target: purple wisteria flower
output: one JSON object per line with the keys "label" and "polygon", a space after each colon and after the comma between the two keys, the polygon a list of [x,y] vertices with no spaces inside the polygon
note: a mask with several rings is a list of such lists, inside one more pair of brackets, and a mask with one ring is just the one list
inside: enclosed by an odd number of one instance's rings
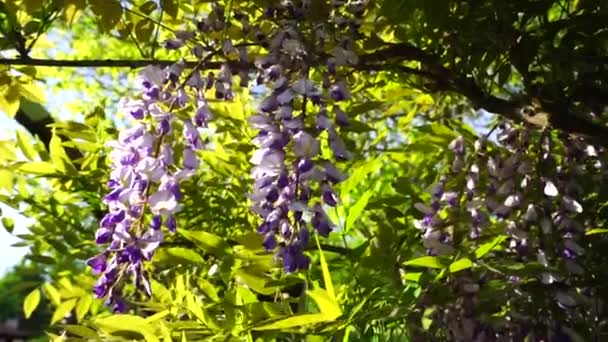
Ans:
{"label": "purple wisteria flower", "polygon": [[[183,68],[178,64],[162,69],[152,66],[144,69],[139,79],[143,94],[141,100],[127,100],[122,102],[122,110],[130,115],[135,122],[133,126],[121,132],[117,140],[108,142],[111,171],[108,183],[109,193],[103,197],[103,203],[107,205],[109,211],[101,220],[95,239],[98,244],[107,245],[105,251],[87,261],[94,274],[101,275],[92,290],[97,298],[104,298],[114,311],[122,312],[128,309],[122,295],[122,288],[127,277],[131,277],[136,288],[151,296],[151,288],[148,274],[145,269],[145,262],[151,259],[155,250],[163,240],[163,224],[171,233],[177,229],[175,214],[179,212],[181,198],[180,183],[193,175],[199,164],[196,151],[203,147],[197,128],[205,125],[210,116],[204,100],[199,91],[196,100],[200,107],[193,119],[183,120],[171,113],[173,109],[183,107],[188,99],[182,87],[176,84]],[[174,152],[179,143],[184,155],[179,159]],[[183,144],[179,138],[181,128]]]}
{"label": "purple wisteria flower", "polygon": [[[510,302],[513,325],[507,328],[514,331],[527,323],[542,327],[546,322],[543,317],[522,318],[516,316],[517,312],[528,310],[530,305],[537,305],[539,311],[562,310],[573,312],[595,298],[591,298],[590,291],[585,294],[575,286],[589,272],[578,263],[589,253],[584,239],[585,227],[593,224],[593,219],[582,219],[590,202],[583,202],[585,193],[581,179],[598,171],[594,166],[598,163],[596,149],[576,138],[565,135],[557,139],[550,134],[531,131],[508,123],[498,125],[497,142],[488,148],[487,136],[474,143],[474,151],[470,151],[461,136],[449,144],[451,166],[430,191],[431,203],[414,205],[424,216],[414,224],[421,230],[422,241],[430,255],[464,253],[478,253],[483,243],[488,246],[489,241],[505,241],[498,253],[502,265],[527,265],[535,262],[538,268],[522,273],[505,267],[504,271],[488,274],[473,267],[465,272],[459,272],[447,282],[453,287],[468,287],[476,291],[460,291],[453,302],[446,302],[441,309],[443,318],[456,323],[448,329],[463,340],[475,340],[473,332],[482,328],[494,334],[494,328],[479,318],[493,313],[476,304],[479,300],[478,293],[490,282],[503,282],[514,289]],[[523,284],[537,282],[555,303],[529,301],[533,296]],[[463,330],[460,322],[468,322],[469,327]],[[468,307],[470,312],[463,314],[462,307]],[[485,262],[494,257],[491,253]]]}
{"label": "purple wisteria flower", "polygon": [[[333,227],[325,209],[337,206],[340,201],[333,187],[346,177],[333,165],[333,161],[321,156],[321,137],[327,137],[327,144],[335,161],[350,160],[352,156],[338,130],[350,124],[348,116],[339,106],[351,98],[347,82],[338,76],[337,69],[357,62],[356,55],[351,50],[350,38],[353,32],[348,30],[340,33],[341,45],[328,60],[322,83],[310,78],[308,70],[314,66],[307,65],[309,51],[303,48],[307,45],[294,30],[299,26],[295,12],[303,13],[310,9],[293,5],[287,7],[277,6],[272,13],[282,13],[287,17],[269,37],[264,37],[268,44],[269,53],[258,58],[255,63],[258,69],[258,83],[264,83],[270,91],[260,103],[257,114],[249,118],[250,125],[259,131],[253,141],[257,148],[250,161],[254,166],[252,170],[253,190],[250,196],[253,211],[263,219],[258,231],[262,236],[265,249],[274,251],[281,260],[285,271],[292,272],[309,268],[309,259],[303,252],[309,241],[310,228],[322,236],[328,236]],[[330,36],[320,26],[315,32],[319,45],[323,46]],[[333,107],[334,121],[328,114],[328,105]]]}

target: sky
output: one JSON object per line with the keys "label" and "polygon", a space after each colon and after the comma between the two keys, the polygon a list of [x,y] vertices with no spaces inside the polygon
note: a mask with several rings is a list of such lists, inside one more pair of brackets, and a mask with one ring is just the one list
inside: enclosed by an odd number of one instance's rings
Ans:
{"label": "sky", "polygon": [[[13,209],[0,202],[0,208],[2,211],[2,215],[12,218],[16,224],[12,234],[8,233],[0,223],[0,276],[6,273],[13,266],[18,263],[21,259],[28,251],[28,247],[12,247],[11,245],[21,240],[14,235],[28,233],[27,227],[30,221]],[[69,110],[65,110],[66,103],[73,101],[79,98],[79,94],[71,90],[54,93],[50,87],[41,86],[45,89],[46,102],[42,104],[53,116],[62,120],[75,119]],[[12,118],[8,117],[4,112],[0,111],[0,140],[14,140],[17,129],[25,132],[29,135],[25,129]]]}
{"label": "sky", "polygon": [[[13,219],[15,223],[15,227],[12,234],[8,233],[0,223],[0,276],[10,270],[13,265],[17,264],[28,251],[28,247],[12,247],[11,245],[21,240],[14,235],[28,233],[27,227],[30,221],[15,210],[0,202],[0,208],[2,211],[2,215]],[[61,92],[57,94],[53,93],[50,88],[43,85],[47,101],[43,104],[54,116],[63,119],[69,119],[69,111],[63,110],[66,103],[72,101],[79,96],[71,92]],[[0,140],[14,140],[17,129],[27,133],[25,129],[12,118],[8,117],[4,112],[0,111]]]}
{"label": "sky", "polygon": [[[28,249],[27,247],[12,247],[11,245],[21,240],[15,236],[10,234],[2,227],[0,230],[0,275],[4,274],[7,271],[14,265],[20,261],[23,256],[27,253]],[[9,217],[13,219],[15,223],[13,234],[20,234],[27,233],[28,220],[13,209],[0,202],[0,207],[3,216]],[[13,139],[15,134],[15,129],[22,129],[18,123],[0,111],[0,140],[6,140]]]}
{"label": "sky", "polygon": [[[14,230],[12,234],[8,233],[0,223],[0,276],[4,274],[20,261],[23,256],[29,251],[28,247],[12,247],[11,245],[21,240],[14,235],[28,233],[27,227],[31,221],[27,218],[21,215],[15,210],[0,202],[0,208],[2,211],[2,215],[13,219],[15,224]],[[82,99],[82,94],[72,90],[63,90],[56,93],[52,91],[52,83],[58,81],[55,79],[45,79],[46,84],[40,84],[45,91],[46,101],[42,104],[53,116],[62,120],[72,120],[76,119],[70,111],[65,108],[67,103]],[[71,52],[71,48],[69,42],[65,35],[58,31],[51,30],[47,36],[48,40],[53,44],[53,47],[44,51],[52,58],[55,53],[59,51],[67,53]],[[0,110],[0,140],[14,140],[16,130],[27,131],[20,125]],[[91,77],[95,77],[93,73]]]}

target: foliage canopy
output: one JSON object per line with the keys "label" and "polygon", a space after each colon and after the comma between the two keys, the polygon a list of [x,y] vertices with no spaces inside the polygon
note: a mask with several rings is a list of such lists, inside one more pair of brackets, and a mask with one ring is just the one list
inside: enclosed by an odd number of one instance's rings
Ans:
{"label": "foliage canopy", "polygon": [[[603,340],[608,334],[605,300],[607,293],[606,183],[608,37],[605,25],[608,9],[604,1],[455,1],[386,0],[382,1],[243,1],[8,0],[0,4],[0,109],[23,126],[12,139],[0,141],[0,200],[34,221],[17,245],[30,248],[26,260],[41,271],[39,284],[24,301],[25,313],[36,312],[41,296],[53,306],[48,335],[58,339],[177,340],[446,341]],[[203,143],[195,173],[182,183],[176,234],[168,234],[141,271],[149,273],[151,297],[127,282],[122,290],[127,312],[116,315],[90,292],[97,280],[84,262],[99,254],[100,226],[108,210],[108,182],[116,165],[109,143],[140,121],[120,99],[126,97],[155,101],[173,120],[161,137],[186,126],[202,106],[212,114],[207,128],[196,132]],[[258,202],[277,202],[255,196],[260,187],[252,162],[266,133],[288,134],[285,144],[270,146],[295,164],[295,197],[308,190],[325,204],[300,210],[293,202],[288,210],[295,223],[279,233],[263,225],[271,215],[250,210]],[[181,68],[163,87],[188,98],[181,106],[168,105],[135,85],[146,66]],[[287,108],[300,122],[268,121],[263,115]],[[323,166],[326,173],[320,184],[299,177],[311,168]],[[176,133],[174,145],[180,156],[195,144]],[[348,178],[330,183],[328,163],[341,169]],[[283,253],[292,241],[300,241],[298,253]],[[12,233],[12,218],[3,216],[1,225]],[[44,108],[45,98],[60,111],[58,116]],[[77,94],[69,104],[54,98]],[[203,83],[185,85],[196,73]],[[310,238],[290,238],[309,229]],[[324,216],[334,229],[326,236]],[[148,115],[140,122],[157,127]]]}

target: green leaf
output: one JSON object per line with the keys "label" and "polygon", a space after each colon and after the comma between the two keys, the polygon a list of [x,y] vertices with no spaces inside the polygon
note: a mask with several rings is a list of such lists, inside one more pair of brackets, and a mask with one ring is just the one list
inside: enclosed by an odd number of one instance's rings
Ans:
{"label": "green leaf", "polygon": [[493,240],[478,247],[475,251],[475,258],[478,259],[482,258],[484,256],[493,250],[496,250],[500,248],[500,244],[505,241],[508,237],[505,235],[500,235],[496,237]]}
{"label": "green leaf", "polygon": [[50,119],[50,114],[43,105],[38,102],[31,101],[26,98],[21,98],[20,108],[27,116],[31,121],[37,122]]}
{"label": "green leaf", "polygon": [[31,161],[35,160],[38,156],[38,154],[30,139],[26,134],[19,130],[18,131],[17,129],[16,134],[17,143],[23,155]]}
{"label": "green leaf", "polygon": [[348,322],[349,320],[349,322],[353,320],[356,315],[363,307],[372,296],[374,294],[381,289],[377,287],[378,288],[375,288],[361,301],[353,308],[349,314]]}
{"label": "green leaf", "polygon": [[177,231],[187,239],[193,242],[203,249],[215,254],[223,256],[223,255],[230,254],[230,247],[226,241],[222,238],[214,234],[203,231],[187,231],[182,229]]}
{"label": "green leaf", "polygon": [[82,320],[88,312],[91,307],[93,300],[92,296],[87,294],[79,298],[78,302],[75,308],[76,316],[78,322],[82,321]]}
{"label": "green leaf", "polygon": [[147,15],[148,15],[157,9],[157,5],[155,1],[146,1],[146,2],[139,6],[139,8],[141,11],[143,13]]}
{"label": "green leaf", "polygon": [[326,290],[318,288],[318,289],[311,290],[307,291],[307,295],[308,295],[315,301],[321,312],[325,317],[329,321],[333,321],[342,315],[342,312],[340,307],[333,297],[332,298]]}
{"label": "green leaf", "polygon": [[320,262],[322,270],[324,284],[328,294],[332,300],[335,300],[335,293],[331,277],[325,257],[321,248],[317,234],[315,234],[315,239],[319,253]]}
{"label": "green leaf", "polygon": [[462,258],[454,262],[449,265],[449,270],[451,273],[455,273],[473,267],[473,263],[470,259],[466,258]]}
{"label": "green leaf", "polygon": [[140,41],[145,42],[149,41],[151,37],[154,30],[154,26],[152,22],[148,20],[144,19],[141,19],[135,26],[135,30],[134,30],[136,38]]}
{"label": "green leaf", "polygon": [[64,0],[64,18],[69,27],[76,22],[85,8],[86,4],[85,0]]}
{"label": "green leaf", "polygon": [[[60,122],[53,124],[57,134],[63,137],[68,137],[73,139],[77,139],[80,141],[75,145],[78,146],[82,141],[91,142],[96,142],[97,140],[96,132],[88,125],[72,121],[66,122]],[[65,146],[67,142],[63,142],[64,146]]]}
{"label": "green leaf", "polygon": [[62,302],[56,309],[52,316],[51,321],[51,325],[65,318],[67,314],[71,312],[74,308],[77,302],[77,299],[69,299],[69,300]]}
{"label": "green leaf", "polygon": [[48,162],[28,162],[20,165],[19,170],[27,173],[39,175],[46,175],[55,174],[57,170],[55,168],[53,164]]}
{"label": "green leaf", "polygon": [[5,85],[0,88],[0,111],[2,111],[11,118],[15,116],[19,108],[21,95],[20,92],[20,87],[13,83],[14,84]]}
{"label": "green leaf", "polygon": [[264,295],[271,295],[276,293],[281,289],[278,287],[274,287],[265,285],[272,279],[258,271],[254,268],[241,268],[236,271],[234,276],[236,281],[244,284],[254,291],[260,293]]}
{"label": "green leaf", "polygon": [[123,10],[121,5],[118,0],[89,0],[89,3],[93,12],[96,16],[98,20],[98,25],[101,30],[107,32],[114,28],[119,22],[122,15]]}
{"label": "green leaf", "polygon": [[41,297],[40,290],[39,288],[36,288],[27,295],[24,300],[23,305],[23,309],[25,318],[28,319],[36,308],[37,308],[40,302]]}
{"label": "green leaf", "polygon": [[236,241],[241,245],[247,249],[252,250],[261,250],[262,243],[263,239],[261,235],[259,233],[255,232],[250,232],[246,234],[235,238]]}
{"label": "green leaf", "polygon": [[92,322],[104,332],[112,335],[121,332],[134,332],[143,336],[148,342],[153,341],[151,342],[159,341],[153,328],[144,318],[138,316],[122,314],[115,314],[110,316],[96,319]]}
{"label": "green leaf", "polygon": [[179,10],[178,4],[176,0],[162,0],[160,1],[161,7],[166,13],[173,18],[176,18],[178,13],[178,8]]}
{"label": "green leaf", "polygon": [[12,233],[14,229],[14,221],[12,218],[8,217],[3,217],[1,220],[2,224],[4,228],[7,232]]}
{"label": "green leaf", "polygon": [[50,265],[56,264],[56,260],[52,257],[38,254],[31,254],[26,256],[26,258],[39,263]]}
{"label": "green leaf", "polygon": [[436,307],[432,307],[425,309],[425,310],[421,319],[422,326],[424,330],[429,330],[430,327],[433,322],[432,318],[432,314],[436,311]]}
{"label": "green leaf", "polygon": [[355,222],[361,215],[373,193],[371,189],[365,192],[348,210],[348,214],[346,218],[345,227],[345,232],[349,232],[349,230],[353,227]]}
{"label": "green leaf", "polygon": [[414,266],[431,268],[440,269],[444,267],[443,260],[437,257],[431,256],[425,256],[414,259],[405,262],[404,265],[409,266]]}
{"label": "green leaf", "polygon": [[305,326],[315,324],[326,322],[328,321],[324,314],[318,313],[320,314],[305,314],[297,315],[276,321],[276,322],[260,326],[261,327],[253,327],[252,330],[279,330]]}
{"label": "green leaf", "polygon": [[160,261],[173,261],[177,263],[188,263],[201,264],[205,262],[202,256],[198,253],[191,249],[180,247],[173,247],[169,248],[163,248],[158,250],[156,258]]}

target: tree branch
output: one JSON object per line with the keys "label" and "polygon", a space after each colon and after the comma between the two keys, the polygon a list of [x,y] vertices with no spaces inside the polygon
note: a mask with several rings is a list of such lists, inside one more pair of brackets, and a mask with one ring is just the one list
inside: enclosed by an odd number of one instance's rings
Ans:
{"label": "tree branch", "polygon": [[[0,65],[21,65],[38,66],[61,67],[82,67],[99,68],[103,67],[122,68],[138,68],[152,65],[169,66],[177,62],[174,60],[154,60],[150,59],[146,60],[116,59],[109,59],[71,60],[57,60],[28,58],[14,58],[12,59],[0,58]],[[190,68],[194,68],[198,63],[198,61],[185,61],[185,67]],[[218,65],[210,65],[211,68],[215,66],[219,67],[222,63],[209,63]]]}
{"label": "tree branch", "polygon": [[[504,99],[489,94],[471,77],[460,75],[442,64],[438,57],[412,45],[404,44],[386,43],[385,47],[359,57],[359,63],[355,66],[360,71],[392,71],[421,76],[431,82],[432,91],[449,91],[458,93],[468,98],[476,109],[482,108],[487,111],[521,123],[527,122],[521,113],[523,107],[530,105],[525,99],[520,100]],[[542,110],[550,114],[550,122],[552,127],[566,132],[590,137],[593,142],[608,147],[608,127],[600,123],[596,123],[580,116],[574,115],[568,106],[552,105],[541,99]],[[152,65],[167,66],[175,63],[175,60],[154,60],[150,59],[138,60],[113,59],[77,60],[56,60],[25,58],[0,59],[0,65],[24,65],[58,67],[112,67],[137,68]],[[253,63],[217,61],[207,61],[203,67],[215,70],[227,63],[235,70],[256,67]],[[421,63],[421,69],[414,68],[403,65],[404,61],[416,61]],[[184,67],[189,68],[196,68],[200,61],[184,61]]]}
{"label": "tree branch", "polygon": [[[482,108],[487,111],[521,123],[528,122],[522,114],[522,109],[530,105],[531,99],[513,100],[502,99],[485,92],[479,84],[471,77],[460,75],[444,66],[437,57],[417,47],[407,44],[387,44],[386,48],[381,49],[360,58],[364,65],[367,63],[378,66],[385,66],[385,71],[391,67],[391,61],[419,61],[423,66],[422,70],[411,70],[415,73],[433,81],[436,91],[450,91],[458,93],[468,98],[476,109]],[[549,114],[549,120],[551,127],[569,133],[585,136],[590,139],[593,143],[608,147],[608,126],[598,122],[594,122],[584,116],[578,115],[566,104],[555,104],[540,98],[541,105],[538,109]],[[396,68],[406,68],[404,65]],[[376,64],[379,60],[383,64]],[[531,94],[527,94],[529,98]]]}

